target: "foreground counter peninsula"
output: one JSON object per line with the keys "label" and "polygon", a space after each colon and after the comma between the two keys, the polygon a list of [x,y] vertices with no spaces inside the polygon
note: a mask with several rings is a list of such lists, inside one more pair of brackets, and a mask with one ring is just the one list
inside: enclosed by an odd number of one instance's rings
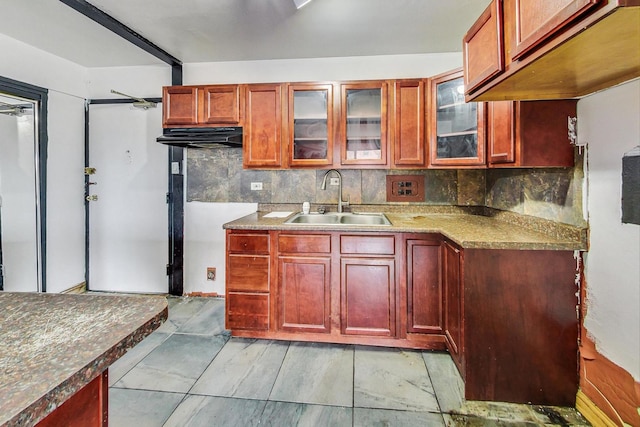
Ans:
{"label": "foreground counter peninsula", "polygon": [[124,296],[80,294],[0,293],[0,410],[0,426],[60,425],[107,426],[108,367],[165,321],[168,314],[166,298],[159,296]]}

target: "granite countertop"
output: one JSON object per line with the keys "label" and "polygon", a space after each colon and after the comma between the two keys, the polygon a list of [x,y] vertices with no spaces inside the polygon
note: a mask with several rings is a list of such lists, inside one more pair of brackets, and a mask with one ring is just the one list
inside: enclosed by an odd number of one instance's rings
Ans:
{"label": "granite countertop", "polygon": [[168,312],[166,298],[159,296],[123,296],[80,294],[0,293],[0,394],[0,426],[18,426],[33,425],[42,419],[105,370],[128,350],[157,328],[167,318]]}
{"label": "granite countertop", "polygon": [[279,218],[264,217],[271,211],[299,211],[298,207],[284,206],[266,206],[267,210],[257,212],[224,224],[224,229],[253,230],[339,231],[359,231],[421,233],[438,233],[452,240],[463,248],[498,249],[565,250],[587,250],[586,229],[523,215],[506,212],[498,212],[488,209],[467,209],[454,207],[430,208],[410,208],[399,206],[352,206],[353,212],[384,212],[393,225],[389,226],[371,226],[291,225],[284,222],[294,214]]}

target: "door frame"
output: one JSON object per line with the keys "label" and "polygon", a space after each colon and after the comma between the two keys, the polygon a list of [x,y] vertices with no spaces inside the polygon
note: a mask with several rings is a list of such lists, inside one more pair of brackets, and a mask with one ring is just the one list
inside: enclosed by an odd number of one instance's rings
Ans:
{"label": "door frame", "polygon": [[38,272],[38,292],[46,292],[46,279],[47,265],[46,261],[47,227],[46,215],[47,209],[47,164],[48,142],[47,114],[48,104],[48,89],[0,76],[0,92],[29,100],[35,103],[34,107],[36,130],[34,134],[36,147],[35,151],[36,185],[36,222],[38,241],[37,250]]}

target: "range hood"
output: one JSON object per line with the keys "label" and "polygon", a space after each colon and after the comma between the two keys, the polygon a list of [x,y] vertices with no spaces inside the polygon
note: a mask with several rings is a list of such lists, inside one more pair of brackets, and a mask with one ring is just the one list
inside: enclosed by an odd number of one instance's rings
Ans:
{"label": "range hood", "polygon": [[213,127],[209,128],[167,128],[163,129],[163,134],[157,138],[157,142],[168,145],[186,148],[218,148],[241,147],[243,138],[242,127]]}

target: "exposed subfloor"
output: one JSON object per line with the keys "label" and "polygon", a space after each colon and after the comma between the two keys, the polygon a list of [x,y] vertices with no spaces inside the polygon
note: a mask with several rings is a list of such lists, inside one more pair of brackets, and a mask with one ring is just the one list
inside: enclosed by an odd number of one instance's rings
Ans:
{"label": "exposed subfloor", "polygon": [[215,298],[183,298],[169,297],[169,319],[158,329],[116,362],[109,370],[109,426],[118,426],[385,426],[513,426],[590,425],[575,409],[483,402],[465,402],[462,398],[464,385],[449,355],[445,353],[349,345],[340,345],[231,338],[224,328],[224,300]]}

